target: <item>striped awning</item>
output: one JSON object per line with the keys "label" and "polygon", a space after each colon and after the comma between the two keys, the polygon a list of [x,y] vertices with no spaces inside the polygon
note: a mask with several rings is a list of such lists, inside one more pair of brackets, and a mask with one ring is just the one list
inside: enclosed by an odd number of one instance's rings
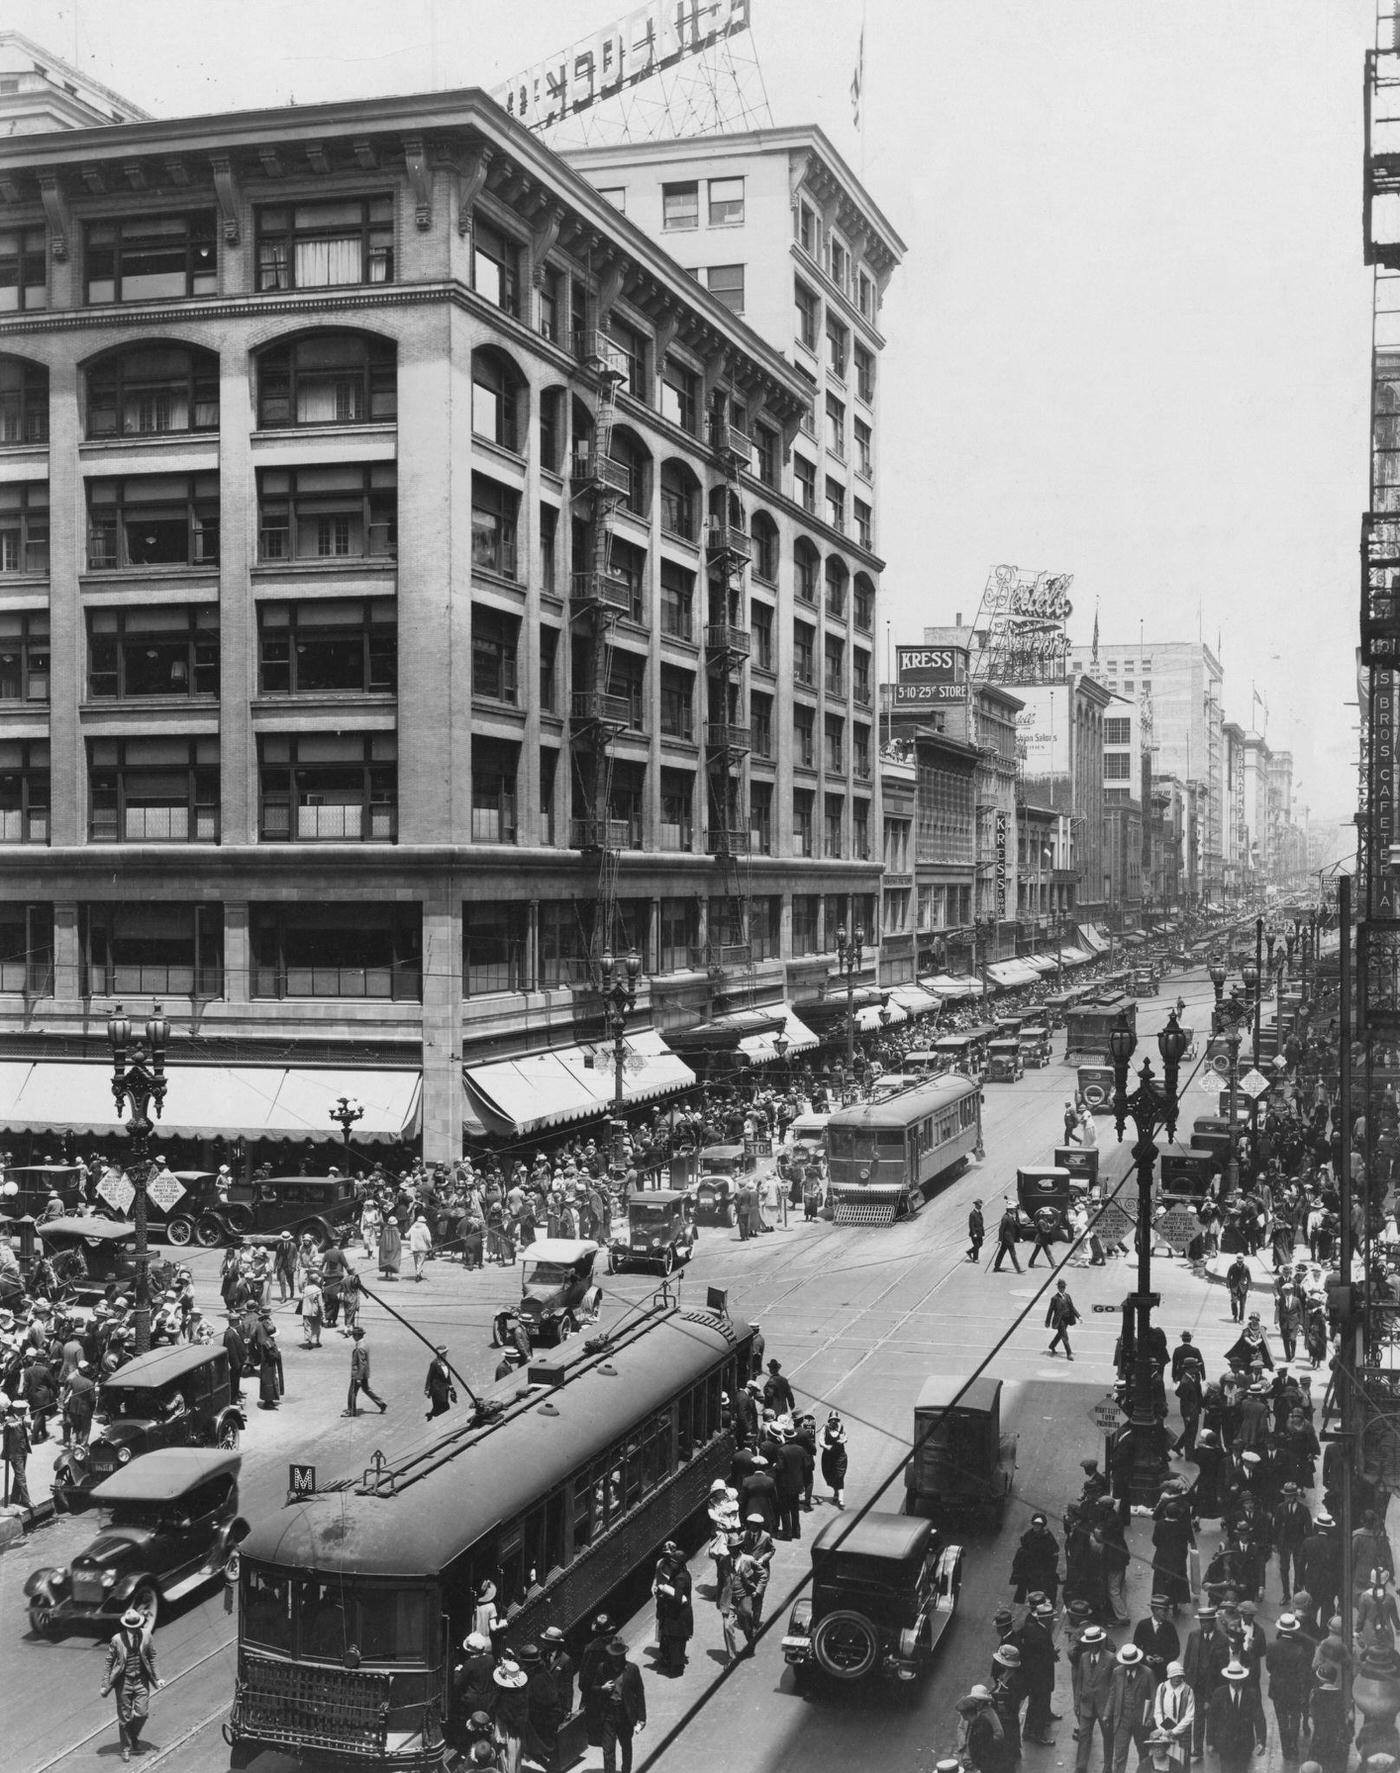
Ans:
{"label": "striped awning", "polygon": [[[614,1103],[615,1077],[613,1047],[609,1040],[598,1045],[550,1049],[491,1063],[464,1067],[464,1081],[471,1115],[463,1117],[469,1128],[473,1121],[490,1134],[519,1135],[608,1113]],[[695,1075],[653,1028],[626,1034],[623,1082],[623,1106],[632,1106],[694,1087]]]}

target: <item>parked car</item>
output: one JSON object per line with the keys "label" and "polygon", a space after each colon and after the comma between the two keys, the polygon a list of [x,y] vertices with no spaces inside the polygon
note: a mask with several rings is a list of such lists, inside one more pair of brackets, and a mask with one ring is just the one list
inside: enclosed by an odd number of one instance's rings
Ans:
{"label": "parked car", "polygon": [[141,1455],[169,1447],[218,1447],[232,1452],[247,1421],[242,1405],[234,1402],[227,1352],[221,1346],[175,1345],[140,1354],[100,1384],[95,1424],[87,1447],[68,1447],[55,1464],[52,1492],[56,1508],[69,1509],[76,1494],[92,1488]]}
{"label": "parked car", "polygon": [[669,1189],[635,1191],[628,1200],[625,1235],[615,1237],[609,1246],[608,1270],[611,1274],[629,1267],[657,1267],[663,1275],[669,1275],[678,1263],[687,1263],[693,1254],[696,1232],[691,1213],[691,1199],[684,1191]]}
{"label": "parked car", "polygon": [[911,1683],[924,1671],[956,1612],[961,1582],[962,1547],[944,1542],[931,1522],[889,1512],[872,1511],[854,1518],[838,1516],[826,1523],[812,1545],[812,1591],[793,1606],[781,1647],[799,1686],[814,1670],[838,1682],[854,1682],[875,1674]]}
{"label": "parked car", "polygon": [[11,1166],[5,1170],[0,1187],[0,1217],[17,1219],[23,1217],[39,1218],[46,1210],[53,1194],[58,1195],[67,1213],[76,1211],[81,1197],[80,1170],[75,1164]]}
{"label": "parked car", "polygon": [[218,1185],[221,1179],[218,1173],[205,1170],[178,1170],[171,1173],[184,1189],[184,1195],[166,1212],[154,1200],[148,1204],[148,1217],[152,1235],[163,1235],[169,1244],[180,1247],[188,1246],[195,1237],[198,1224],[205,1212],[220,1205]]}
{"label": "parked car", "polygon": [[231,1182],[225,1198],[216,1198],[201,1213],[195,1225],[196,1241],[209,1249],[234,1241],[274,1243],[285,1229],[299,1238],[308,1233],[322,1250],[347,1241],[358,1224],[360,1200],[352,1178],[345,1176],[286,1176]]}
{"label": "parked car", "polygon": [[601,1290],[592,1278],[600,1246],[589,1240],[541,1238],[521,1250],[521,1301],[517,1307],[497,1312],[493,1322],[492,1346],[505,1346],[511,1341],[510,1326],[513,1318],[525,1325],[532,1346],[562,1342],[575,1332],[583,1321],[595,1319],[601,1302]]}
{"label": "parked car", "polygon": [[756,1166],[743,1144],[717,1144],[704,1147],[700,1153],[700,1170],[694,1193],[697,1221],[731,1226],[736,1223],[735,1197],[743,1176]]}
{"label": "parked car", "polygon": [[905,1511],[911,1515],[976,1512],[1000,1529],[1014,1484],[1017,1450],[1017,1436],[1002,1432],[1003,1381],[984,1375],[970,1381],[956,1375],[935,1375],[926,1381],[915,1404],[913,1452],[903,1474],[906,1488]]}
{"label": "parked car", "polygon": [[80,1497],[82,1507],[100,1509],[104,1517],[97,1537],[66,1566],[37,1568],[25,1582],[30,1629],[40,1637],[57,1637],[69,1626],[92,1623],[108,1628],[130,1607],[140,1611],[152,1628],[163,1603],[176,1601],[200,1587],[236,1575],[237,1547],[249,1529],[238,1513],[239,1453],[220,1449],[166,1448],[133,1460]]}
{"label": "parked car", "polygon": [[[136,1228],[133,1223],[99,1216],[65,1217],[42,1221],[35,1227],[45,1255],[52,1264],[61,1299],[68,1303],[91,1306],[111,1291],[133,1293],[137,1274],[135,1247]],[[164,1259],[148,1260],[150,1297],[157,1299],[174,1275],[174,1264]]]}

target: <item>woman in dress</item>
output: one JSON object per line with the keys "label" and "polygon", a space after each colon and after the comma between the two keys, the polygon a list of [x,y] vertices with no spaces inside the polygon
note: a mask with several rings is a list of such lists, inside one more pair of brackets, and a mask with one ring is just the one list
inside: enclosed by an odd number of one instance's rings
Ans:
{"label": "woman in dress", "polygon": [[839,1509],[844,1508],[843,1494],[846,1481],[848,1462],[845,1428],[839,1413],[832,1409],[822,1431],[821,1452],[821,1469],[824,1482],[831,1488],[833,1504]]}
{"label": "woman in dress", "polygon": [[691,1580],[684,1554],[677,1544],[668,1540],[657,1563],[653,1584],[660,1652],[659,1665],[661,1672],[677,1677],[684,1671],[687,1655],[687,1645],[694,1629]]}
{"label": "woman in dress", "polygon": [[381,1227],[378,1243],[378,1259],[380,1275],[387,1281],[398,1281],[401,1262],[402,1242],[396,1215],[389,1214]]}

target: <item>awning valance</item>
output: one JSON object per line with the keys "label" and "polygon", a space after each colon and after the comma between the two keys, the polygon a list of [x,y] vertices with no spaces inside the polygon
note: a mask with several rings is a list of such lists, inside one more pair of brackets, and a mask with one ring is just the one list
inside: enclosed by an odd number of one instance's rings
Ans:
{"label": "awning valance", "polygon": [[979,997],[985,994],[985,988],[981,982],[969,976],[954,976],[943,974],[923,977],[920,984],[942,998]]}
{"label": "awning valance", "polygon": [[940,1001],[937,995],[917,985],[906,984],[892,987],[890,991],[890,1005],[899,1005],[912,1017],[936,1012],[940,1007]]}
{"label": "awning valance", "polygon": [[1044,975],[1056,971],[1056,962],[1053,957],[1044,955],[1029,955],[1024,958],[1026,964],[1039,974]]}
{"label": "awning valance", "polygon": [[1094,956],[1108,952],[1109,944],[1093,925],[1078,925],[1077,929],[1081,944]]}
{"label": "awning valance", "polygon": [[666,1037],[671,1048],[682,1050],[724,1050],[742,1046],[743,1037],[775,1034],[781,1030],[787,1013],[787,1007],[780,1004],[728,1012],[686,1029],[670,1031]]}
{"label": "awning valance", "polygon": [[752,1064],[759,1065],[777,1060],[776,1042],[780,1031],[788,1044],[783,1056],[785,1060],[793,1054],[815,1049],[819,1044],[818,1038],[788,1006],[774,1006],[787,1017],[779,1031],[746,1035],[739,1041],[739,1052],[747,1056]]}
{"label": "awning valance", "polygon": [[1073,947],[1068,947],[1060,951],[1060,960],[1066,966],[1072,967],[1087,964],[1095,957],[1081,949]]}
{"label": "awning valance", "polygon": [[[190,1137],[297,1138],[339,1143],[344,1139],[339,1124],[330,1119],[330,1108],[339,1096],[357,1098],[366,1111],[351,1133],[355,1141],[410,1138],[418,1129],[422,1079],[419,1070],[323,1069],[314,1067],[178,1066],[168,1069],[169,1089],[157,1133]],[[49,1131],[115,1137],[125,1130],[112,1102],[110,1065],[51,1061],[0,1061],[0,1127],[13,1131]]]}
{"label": "awning valance", "polygon": [[994,984],[1004,988],[1012,988],[1035,982],[1038,977],[1037,971],[1022,961],[1015,959],[987,964],[986,971],[988,976]]}
{"label": "awning valance", "polygon": [[[614,1102],[614,1063],[611,1041],[590,1045],[553,1049],[465,1068],[464,1077],[471,1117],[489,1133],[517,1135],[565,1124],[607,1112]],[[650,1029],[626,1035],[623,1086],[623,1105],[630,1106],[693,1087],[695,1074],[671,1051],[659,1033]]]}
{"label": "awning valance", "polygon": [[883,1028],[903,1023],[908,1019],[907,1011],[897,1004],[891,995],[891,1000],[887,1006],[868,1005],[855,1011],[856,1025],[862,1033],[879,1033]]}

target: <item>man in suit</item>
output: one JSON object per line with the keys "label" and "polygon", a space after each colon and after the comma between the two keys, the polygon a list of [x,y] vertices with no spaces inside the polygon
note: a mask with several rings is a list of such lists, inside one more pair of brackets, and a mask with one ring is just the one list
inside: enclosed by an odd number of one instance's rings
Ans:
{"label": "man in suit", "polygon": [[1182,1658],[1186,1681],[1192,1689],[1195,1705],[1191,1752],[1193,1762],[1202,1760],[1208,1707],[1229,1660],[1228,1646],[1217,1628],[1217,1613],[1213,1605],[1203,1604],[1198,1608],[1196,1626],[1188,1635]]}
{"label": "man in suit", "polygon": [[1150,1602],[1150,1616],[1137,1624],[1133,1634],[1133,1642],[1142,1652],[1148,1668],[1156,1682],[1164,1680],[1167,1664],[1178,1659],[1181,1653],[1180,1637],[1176,1627],[1167,1616],[1169,1604],[1166,1595],[1154,1594]]}
{"label": "man in suit", "polygon": [[1139,1766],[1146,1756],[1145,1743],[1153,1728],[1153,1705],[1158,1684],[1147,1665],[1141,1649],[1133,1642],[1120,1647],[1117,1656],[1117,1666],[1112,1676],[1107,1712],[1107,1717],[1113,1740],[1112,1773],[1126,1773],[1129,1748],[1136,1745]]}
{"label": "man in suit", "polygon": [[968,1217],[969,1249],[967,1253],[967,1260],[977,1264],[980,1258],[980,1250],[985,1238],[985,1223],[982,1210],[982,1201],[978,1199],[973,1202]]}
{"label": "man in suit", "polygon": [[1288,1482],[1283,1485],[1280,1502],[1273,1514],[1272,1533],[1278,1560],[1283,1602],[1287,1604],[1292,1598],[1294,1583],[1301,1577],[1301,1556],[1303,1543],[1312,1531],[1312,1518],[1306,1505],[1302,1500],[1296,1483]]}
{"label": "man in suit", "polygon": [[1009,1255],[1013,1266],[1018,1274],[1022,1271],[1016,1249],[1018,1225],[1016,1211],[1008,1198],[1004,1198],[1004,1209],[998,1225],[998,1250],[992,1265],[993,1271],[1000,1272],[1005,1258]]}
{"label": "man in suit", "polygon": [[1053,1639],[1055,1609],[1047,1599],[1035,1605],[1018,1635],[1023,1678],[1028,1696],[1028,1703],[1024,1723],[1024,1737],[1043,1745],[1052,1745],[1054,1741],[1048,1726],[1057,1719],[1051,1708],[1058,1655]]}
{"label": "man in suit", "polygon": [[1232,1651],[1234,1658],[1247,1669],[1250,1683],[1257,1691],[1261,1691],[1261,1671],[1269,1645],[1266,1634],[1257,1621],[1257,1608],[1253,1601],[1246,1599],[1239,1603],[1240,1623],[1238,1633],[1232,1637]]}
{"label": "man in suit", "polygon": [[1085,1628],[1070,1656],[1073,1674],[1073,1691],[1078,1731],[1075,1773],[1087,1773],[1095,1724],[1102,1738],[1105,1770],[1111,1769],[1113,1761],[1113,1738],[1109,1709],[1113,1677],[1117,1664],[1104,1630],[1096,1625]]}
{"label": "man in suit", "polygon": [[1269,1676],[1269,1696],[1278,1720],[1280,1745],[1286,1761],[1297,1762],[1300,1730],[1305,1715],[1311,1680],[1312,1646],[1302,1637],[1297,1616],[1284,1612],[1277,1619],[1277,1635],[1264,1654]]}
{"label": "man in suit", "polygon": [[1267,1728],[1257,1688],[1249,1683],[1247,1668],[1233,1660],[1223,1671],[1224,1678],[1211,1699],[1208,1710],[1206,1740],[1219,1757],[1221,1773],[1244,1773],[1253,1754],[1264,1754],[1267,1743]]}

